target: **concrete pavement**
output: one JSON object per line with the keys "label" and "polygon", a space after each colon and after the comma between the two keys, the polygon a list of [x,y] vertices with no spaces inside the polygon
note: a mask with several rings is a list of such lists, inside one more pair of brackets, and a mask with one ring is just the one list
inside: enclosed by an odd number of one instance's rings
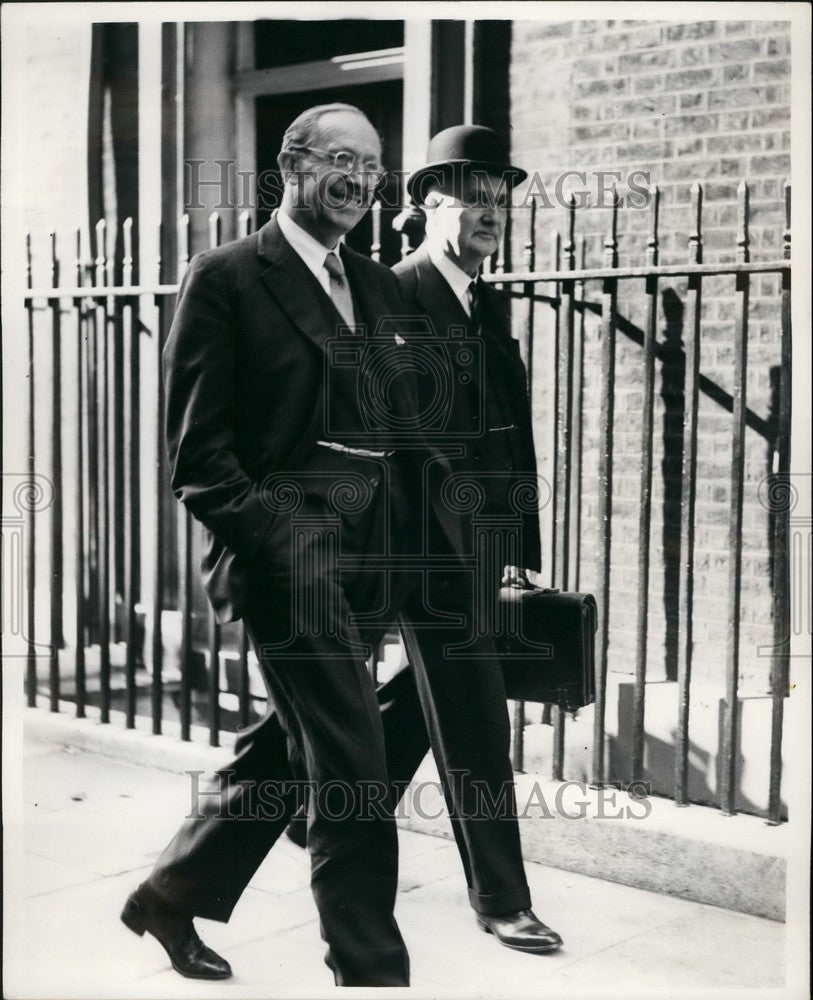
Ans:
{"label": "concrete pavement", "polygon": [[[278,997],[331,995],[333,978],[324,963],[316,911],[308,886],[308,858],[284,837],[269,855],[227,925],[198,920],[201,936],[231,961],[236,976],[226,983],[207,984],[184,980],[171,970],[163,950],[149,935],[139,940],[117,920],[122,904],[176,828],[190,796],[189,778],[57,745],[27,741],[25,745],[23,809],[12,814],[7,832],[23,849],[14,870],[16,933],[7,952],[6,995],[10,997]],[[530,956],[512,952],[478,930],[468,907],[460,862],[453,842],[401,829],[401,888],[396,913],[411,954],[413,985],[406,995],[418,997],[596,996],[609,987],[654,996],[671,996],[681,988],[775,988],[784,985],[784,924],[527,862],[536,913],[562,934],[566,946],[556,955]]]}

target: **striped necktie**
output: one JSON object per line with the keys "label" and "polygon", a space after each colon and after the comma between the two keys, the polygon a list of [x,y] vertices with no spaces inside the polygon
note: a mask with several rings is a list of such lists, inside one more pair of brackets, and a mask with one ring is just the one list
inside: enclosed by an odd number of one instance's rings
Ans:
{"label": "striped necktie", "polygon": [[330,291],[331,297],[339,312],[349,325],[355,325],[355,316],[352,297],[343,266],[337,254],[331,252],[326,255],[324,266],[330,276]]}

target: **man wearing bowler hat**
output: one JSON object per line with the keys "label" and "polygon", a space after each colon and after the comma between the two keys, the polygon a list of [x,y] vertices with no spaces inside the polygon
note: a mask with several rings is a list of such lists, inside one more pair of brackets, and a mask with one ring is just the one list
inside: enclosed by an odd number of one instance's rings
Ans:
{"label": "man wearing bowler hat", "polygon": [[[474,574],[446,572],[430,596],[431,607],[464,617],[465,654],[449,655],[450,631],[408,629],[403,633],[413,675],[424,694],[429,736],[441,776],[467,768],[475,785],[480,778],[493,790],[500,774],[511,793],[504,812],[470,817],[447,790],[447,802],[478,925],[509,948],[537,954],[559,949],[562,938],[534,916],[526,883],[513,797],[513,778],[509,756],[509,720],[501,666],[492,634],[497,592],[501,584],[528,585],[526,570],[540,570],[538,488],[526,375],[501,297],[478,277],[482,262],[497,251],[504,232],[511,189],[527,177],[527,172],[511,164],[506,141],[490,128],[461,124],[438,133],[429,144],[426,165],[411,175],[407,191],[427,216],[425,243],[394,268],[410,312],[427,318],[439,339],[455,344],[460,334],[477,347],[481,363],[468,383],[454,388],[448,422],[434,445],[447,455],[451,471],[439,464],[428,466],[427,497],[445,502],[424,504],[425,539],[429,555],[452,552],[475,566]],[[476,748],[477,739],[488,732],[488,762]],[[429,405],[420,395],[427,383],[418,378],[419,409]],[[386,685],[379,694],[386,704]]]}
{"label": "man wearing bowler hat", "polygon": [[[460,345],[481,362],[470,370],[471,379],[433,380],[428,365],[418,379],[418,412],[430,413],[437,391],[449,393],[448,417],[434,436],[433,448],[446,459],[425,466],[422,545],[425,556],[448,560],[445,570],[425,572],[425,594],[410,594],[402,611],[402,629],[410,664],[377,690],[386,734],[390,780],[405,786],[432,745],[478,925],[508,947],[531,953],[552,952],[562,945],[561,937],[534,916],[524,871],[509,754],[509,722],[501,666],[483,609],[493,606],[500,583],[526,584],[526,570],[539,571],[540,553],[536,468],[525,371],[499,295],[477,277],[484,259],[497,250],[505,227],[509,190],[528,175],[510,163],[504,141],[489,128],[457,125],[433,137],[426,165],[412,175],[407,189],[427,215],[426,240],[418,250],[394,267],[411,315],[428,320],[438,343],[453,353]],[[421,626],[422,603],[461,625]],[[302,816],[288,828],[292,840],[305,843]],[[483,547],[506,556],[498,565],[482,558]],[[486,793],[494,799],[503,791],[497,810],[486,808]]]}

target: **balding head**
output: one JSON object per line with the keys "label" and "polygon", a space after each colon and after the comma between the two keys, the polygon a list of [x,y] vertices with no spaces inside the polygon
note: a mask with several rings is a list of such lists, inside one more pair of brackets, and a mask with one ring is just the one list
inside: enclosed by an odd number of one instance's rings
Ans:
{"label": "balding head", "polygon": [[354,122],[353,118],[360,119],[376,137],[380,141],[376,131],[365,114],[358,108],[349,104],[336,102],[317,106],[305,110],[289,125],[283,137],[279,160],[281,168],[285,174],[286,167],[283,163],[283,154],[287,154],[284,159],[290,164],[298,158],[289,155],[305,147],[321,147],[325,140],[325,134],[337,129],[341,130],[345,124],[358,125],[358,120]]}
{"label": "balding head", "polygon": [[381,141],[374,127],[360,109],[348,104],[334,103],[314,107],[303,112],[286,130],[278,159],[284,183],[284,190],[281,210],[328,248],[332,248],[340,237],[354,228],[369,208],[380,176],[381,162]]}

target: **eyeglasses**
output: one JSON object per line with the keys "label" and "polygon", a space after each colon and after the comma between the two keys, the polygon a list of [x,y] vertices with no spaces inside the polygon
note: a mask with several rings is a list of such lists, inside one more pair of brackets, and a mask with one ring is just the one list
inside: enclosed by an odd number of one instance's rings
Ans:
{"label": "eyeglasses", "polygon": [[325,150],[308,146],[288,147],[293,151],[302,151],[316,154],[331,162],[334,168],[343,173],[351,173],[356,171],[368,177],[376,184],[380,183],[386,172],[381,164],[376,160],[369,160],[361,162],[356,154],[348,150]]}

